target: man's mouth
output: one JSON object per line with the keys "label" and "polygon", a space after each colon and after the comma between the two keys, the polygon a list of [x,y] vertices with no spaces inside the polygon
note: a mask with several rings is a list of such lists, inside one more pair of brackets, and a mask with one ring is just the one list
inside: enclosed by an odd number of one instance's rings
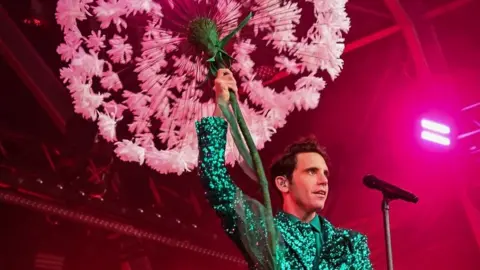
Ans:
{"label": "man's mouth", "polygon": [[317,190],[319,191],[314,191],[313,194],[321,196],[326,196],[326,191],[322,190]]}

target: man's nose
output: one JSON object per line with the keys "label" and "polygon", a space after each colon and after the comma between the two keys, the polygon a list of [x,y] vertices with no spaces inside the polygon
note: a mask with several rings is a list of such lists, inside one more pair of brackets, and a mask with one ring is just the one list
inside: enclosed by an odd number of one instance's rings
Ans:
{"label": "man's nose", "polygon": [[317,178],[317,183],[321,185],[323,185],[328,184],[328,178],[324,175],[323,174],[319,174],[319,176]]}

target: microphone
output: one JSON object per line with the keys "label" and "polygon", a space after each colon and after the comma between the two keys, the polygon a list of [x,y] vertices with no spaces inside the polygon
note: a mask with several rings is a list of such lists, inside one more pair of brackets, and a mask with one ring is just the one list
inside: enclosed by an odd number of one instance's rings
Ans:
{"label": "microphone", "polygon": [[414,203],[418,203],[418,197],[415,195],[398,187],[388,183],[380,179],[373,175],[366,175],[363,179],[364,185],[372,189],[376,189],[382,192],[387,198],[392,199],[400,199],[409,202]]}

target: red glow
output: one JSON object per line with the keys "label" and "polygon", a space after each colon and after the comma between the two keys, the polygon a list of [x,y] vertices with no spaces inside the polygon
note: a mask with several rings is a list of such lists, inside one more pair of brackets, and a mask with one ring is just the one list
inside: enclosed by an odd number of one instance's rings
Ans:
{"label": "red glow", "polygon": [[39,19],[35,18],[27,18],[23,20],[23,23],[27,24],[27,25],[42,26],[46,23],[45,22]]}

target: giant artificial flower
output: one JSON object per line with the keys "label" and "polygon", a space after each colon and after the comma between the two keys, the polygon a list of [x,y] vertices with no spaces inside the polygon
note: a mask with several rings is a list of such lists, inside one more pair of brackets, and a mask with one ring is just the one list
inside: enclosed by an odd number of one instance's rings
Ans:
{"label": "giant artificial flower", "polygon": [[[68,66],[61,69],[60,75],[72,95],[75,112],[98,123],[99,132],[104,139],[115,144],[115,153],[124,161],[144,163],[161,173],[182,173],[196,167],[198,153],[194,122],[213,113],[215,105],[209,76],[222,66],[231,68],[237,76],[240,87],[240,106],[257,148],[261,149],[274,133],[285,124],[287,115],[294,110],[307,110],[316,108],[325,82],[321,76],[326,73],[334,80],[339,74],[343,64],[341,57],[344,47],[342,35],[349,30],[350,23],[345,10],[346,0],[304,0],[300,1],[276,0],[101,0],[58,0],[56,17],[66,40],[56,51]],[[277,70],[292,74],[293,83],[276,90],[264,85],[257,67],[269,65]],[[241,158],[229,134],[226,156],[227,163],[233,164]]]}

